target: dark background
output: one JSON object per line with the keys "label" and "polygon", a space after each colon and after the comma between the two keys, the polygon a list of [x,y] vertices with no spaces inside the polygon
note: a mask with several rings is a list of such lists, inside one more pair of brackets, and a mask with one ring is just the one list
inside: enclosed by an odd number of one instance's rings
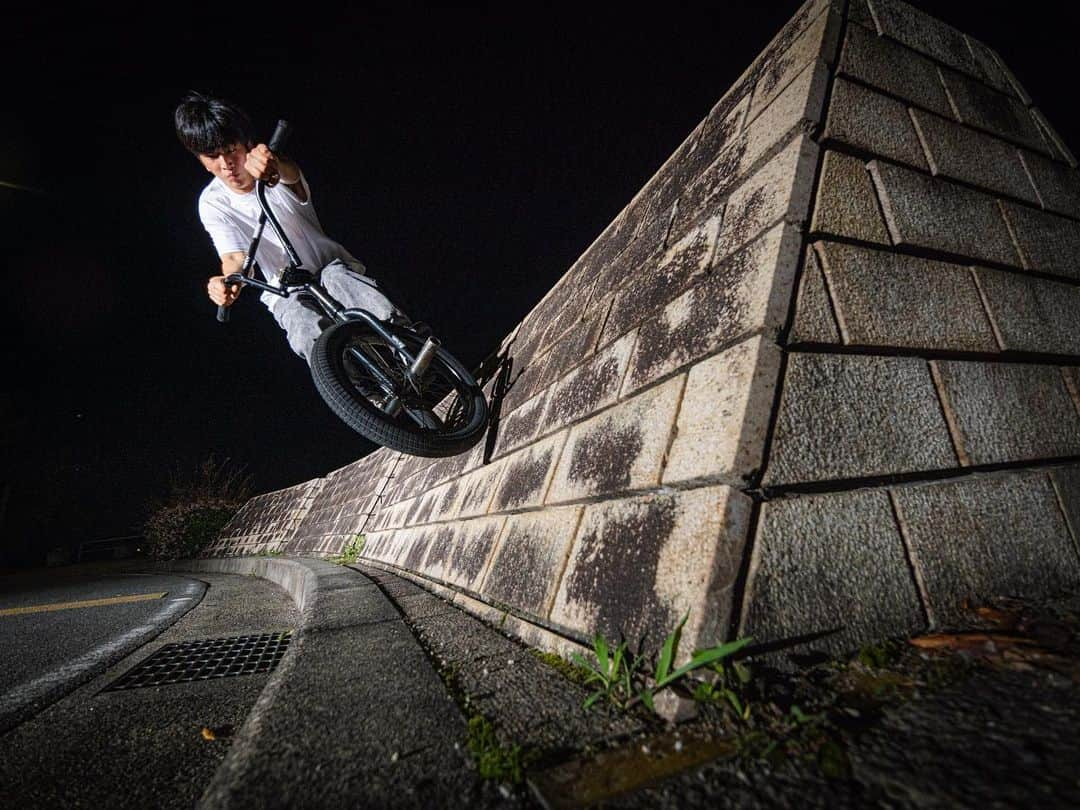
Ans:
{"label": "dark background", "polygon": [[[5,111],[0,128],[0,201],[3,211],[5,370],[0,396],[1,485],[0,562],[31,562],[51,547],[138,530],[147,501],[166,492],[171,470],[189,470],[211,455],[245,465],[258,492],[289,486],[345,465],[374,448],[341,424],[316,395],[305,364],[292,354],[268,312],[249,291],[226,327],[217,323],[204,286],[218,262],[196,215],[196,197],[209,177],[172,133],[172,108],[190,88],[232,98],[247,108],[267,138],[279,116],[295,126],[289,151],[304,168],[323,227],[399,291],[406,308],[429,323],[466,365],[473,366],[521,319],[671,154],[798,7],[796,3],[726,2],[704,10],[592,11],[581,8],[435,10],[395,5],[395,12],[323,12],[308,6],[284,17],[240,5],[156,17],[163,12],[18,12],[6,23]],[[997,48],[1071,147],[1080,147],[1074,73],[1078,11],[1069,3],[922,3],[917,5]]]}

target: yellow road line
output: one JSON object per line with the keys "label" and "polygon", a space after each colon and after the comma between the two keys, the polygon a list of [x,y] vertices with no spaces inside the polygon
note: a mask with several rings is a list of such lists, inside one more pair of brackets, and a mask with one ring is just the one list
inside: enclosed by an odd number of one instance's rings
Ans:
{"label": "yellow road line", "polygon": [[161,592],[88,600],[56,603],[7,609],[0,610],[0,617],[5,616],[28,614],[107,605],[128,603],[162,598],[166,596],[168,592]]}

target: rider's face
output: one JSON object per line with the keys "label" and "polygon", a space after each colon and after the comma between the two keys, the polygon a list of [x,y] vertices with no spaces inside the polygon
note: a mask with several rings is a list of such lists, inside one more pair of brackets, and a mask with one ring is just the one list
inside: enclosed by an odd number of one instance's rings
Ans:
{"label": "rider's face", "polygon": [[246,169],[244,164],[248,151],[245,145],[238,143],[227,146],[217,153],[196,155],[206,169],[220,179],[233,190],[239,192],[249,192],[254,188],[255,178]]}

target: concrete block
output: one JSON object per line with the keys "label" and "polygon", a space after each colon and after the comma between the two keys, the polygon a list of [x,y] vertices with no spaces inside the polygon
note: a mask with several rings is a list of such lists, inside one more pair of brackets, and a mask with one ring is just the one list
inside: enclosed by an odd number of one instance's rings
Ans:
{"label": "concrete block", "polygon": [[574,326],[552,342],[542,364],[534,386],[534,393],[540,392],[591,356],[595,350],[603,325],[602,318],[589,316],[586,320],[579,320]]}
{"label": "concrete block", "polygon": [[849,0],[847,7],[847,13],[848,21],[858,24],[872,30],[876,33],[876,25],[869,7],[867,0]]}
{"label": "concrete block", "polygon": [[931,364],[941,395],[942,404],[963,463],[973,465],[1053,458],[1080,454],[1080,417],[1073,406],[1061,375],[1056,367],[1027,364],[933,360]]}
{"label": "concrete block", "polygon": [[457,519],[485,515],[495,493],[496,484],[501,476],[506,458],[492,462],[462,477],[459,482],[459,493],[455,504],[450,511]]}
{"label": "concrete block", "polygon": [[571,430],[546,499],[546,503],[557,503],[658,485],[685,380],[681,375],[632,399],[627,400],[576,426]]}
{"label": "concrete block", "polygon": [[1051,153],[1054,157],[1067,163],[1073,168],[1077,168],[1077,160],[1064,141],[1048,121],[1039,109],[1031,107],[1030,112]]}
{"label": "concrete block", "polygon": [[965,181],[983,188],[1021,199],[1036,205],[1041,204],[1016,147],[999,139],[960,125],[952,121],[924,111],[912,109],[911,115],[935,175]]}
{"label": "concrete block", "polygon": [[493,600],[542,618],[547,616],[582,514],[582,507],[570,507],[508,516],[489,570],[481,587],[481,593],[486,599]]}
{"label": "concrete block", "polygon": [[958,464],[926,362],[913,358],[812,354],[791,354],[788,360],[781,401],[764,482],[766,486],[886,475],[951,468]]}
{"label": "concrete block", "polygon": [[1036,153],[1021,150],[1020,155],[1038,191],[1041,205],[1048,210],[1080,219],[1080,172],[1058,161],[1052,160]]}
{"label": "concrete block", "polygon": [[703,219],[723,211],[723,202],[740,181],[794,132],[808,132],[821,120],[829,69],[823,62],[814,62],[806,68],[760,116],[753,122],[698,175],[689,178],[683,190],[669,236],[669,243],[678,240]]}
{"label": "concrete block", "polygon": [[540,419],[546,410],[549,396],[554,388],[546,388],[507,415],[501,415],[493,455],[494,459],[523,446],[536,437],[539,431],[546,427]]}
{"label": "concrete block", "polygon": [[[700,185],[696,179],[707,173],[706,169],[719,160],[719,155],[740,153],[740,158],[729,162],[729,166],[737,166],[745,149],[746,135],[743,130],[750,97],[748,93],[735,100],[727,96],[715,105],[709,115],[691,136],[687,145],[673,156],[672,171],[677,174],[682,183],[679,193],[679,204],[671,230],[681,231],[674,239],[679,239],[693,220],[708,194],[688,195],[688,190]],[[721,183],[729,184],[737,178],[730,176],[732,169],[726,168],[717,179]],[[691,204],[687,199],[695,199]]]}
{"label": "concrete block", "polygon": [[460,543],[459,537],[458,524],[450,523],[445,523],[425,527],[425,531],[427,552],[416,566],[411,565],[409,569],[436,579],[444,579],[444,570],[448,559]]}
{"label": "concrete block", "polygon": [[679,657],[688,658],[692,650],[724,641],[731,613],[732,590],[741,559],[750,513],[750,499],[729,487],[722,486],[602,502],[586,508],[550,618],[585,640],[601,632],[607,639],[620,639],[656,651],[685,614],[689,616],[683,631]]}
{"label": "concrete block", "polygon": [[998,347],[975,283],[967,267],[837,243],[819,242],[815,245],[819,253],[836,315],[845,344],[971,351],[997,351]]}
{"label": "concrete block", "polygon": [[489,508],[491,513],[542,505],[567,436],[566,430],[505,457],[502,474],[496,487],[496,492]]}
{"label": "concrete block", "polygon": [[812,232],[843,236],[890,246],[889,234],[882,219],[872,181],[863,160],[829,150],[825,154],[811,226]]}
{"label": "concrete block", "polygon": [[796,314],[789,337],[789,343],[840,343],[841,339],[835,319],[816,252],[811,246],[805,252],[804,267],[797,299]]}
{"label": "concrete block", "polygon": [[859,85],[837,78],[834,84],[824,131],[825,139],[851,145],[884,157],[923,169],[929,168],[905,104]]}
{"label": "concrete block", "polygon": [[947,69],[942,69],[942,77],[957,119],[961,122],[1042,152],[1050,153],[1032,117],[1023,103],[1013,97],[1002,94],[971,78]]}
{"label": "concrete block", "polygon": [[1080,554],[1080,466],[1071,466],[1051,469],[1049,473],[1051,481],[1054,487],[1062,512],[1069,527],[1075,550]]}
{"label": "concrete block", "polygon": [[961,32],[939,20],[900,0],[869,0],[880,33],[898,41],[917,51],[977,78],[984,79],[985,75],[976,61]]}
{"label": "concrete block", "polygon": [[806,136],[800,136],[731,194],[727,204],[716,250],[717,261],[721,261],[777,222],[800,223],[806,219],[813,188],[818,150],[816,143]]}
{"label": "concrete block", "polygon": [[1008,95],[1024,100],[1017,92],[993,51],[983,43],[973,37],[965,34],[964,38],[975,61],[978,65],[986,82],[996,89]]}
{"label": "concrete block", "polygon": [[659,258],[659,264],[654,268],[644,268],[640,276],[627,285],[616,295],[605,325],[600,344],[605,345],[622,336],[646,317],[655,313],[677,296],[687,285],[709,269],[720,228],[721,216],[714,215],[690,231]]}
{"label": "concrete block", "polygon": [[774,228],[744,249],[717,266],[710,275],[671,303],[657,316],[641,325],[621,395],[625,396],[673,371],[708,355],[724,344],[759,329],[775,335],[786,322],[801,246],[801,234],[792,226],[782,225]]}
{"label": "concrete block", "polygon": [[476,592],[479,588],[497,541],[501,534],[506,518],[500,516],[492,518],[481,518],[463,521],[456,524],[457,532],[455,543],[447,557],[442,576],[443,580],[454,585]]}
{"label": "concrete block", "polygon": [[922,107],[946,116],[953,114],[936,66],[933,62],[889,40],[877,36],[861,26],[848,26],[839,66],[839,73],[862,81]]}
{"label": "concrete block", "polygon": [[[739,636],[751,636],[758,642],[794,640],[814,634],[830,633],[809,643],[809,648],[835,655],[847,653],[865,642],[919,631],[927,625],[918,593],[907,562],[903,542],[895,522],[887,493],[881,490],[862,490],[849,493],[768,501],[762,505],[745,592]],[[793,649],[800,653],[808,652],[806,643]]]}
{"label": "concrete block", "polygon": [[1080,254],[1080,224],[1073,220],[1008,202],[1002,201],[1000,205],[1024,268],[1080,280],[1080,263],[1077,259]]}
{"label": "concrete block", "polygon": [[1080,334],[1076,327],[1080,320],[1080,288],[1073,285],[1052,282],[1019,274],[974,267],[973,273],[977,280],[998,340],[1003,350],[1080,355]]}
{"label": "concrete block", "polygon": [[962,481],[893,489],[899,519],[927,597],[929,613],[935,625],[945,625],[961,615],[965,599],[975,604],[994,596],[1047,597],[1080,584],[1080,563],[1046,472],[966,478]]}
{"label": "concrete block", "polygon": [[552,389],[544,415],[540,421],[542,429],[553,430],[594,412],[612,402],[617,398],[637,335],[636,329],[599,352],[564,378]]}
{"label": "concrete block", "polygon": [[1065,367],[1061,369],[1065,384],[1076,406],[1078,413],[1080,413],[1080,370],[1076,367]]}
{"label": "concrete block", "polygon": [[818,59],[827,64],[834,63],[842,22],[842,15],[830,8],[818,16],[782,54],[777,54],[769,63],[758,80],[753,93],[748,118],[751,122],[760,115],[807,66]]}
{"label": "concrete block", "polygon": [[675,435],[663,475],[665,485],[701,478],[708,478],[737,486],[745,486],[762,467],[762,456],[780,370],[780,351],[770,342],[757,336],[690,368],[679,412]]}
{"label": "concrete block", "polygon": [[872,161],[869,166],[894,244],[933,249],[972,258],[1015,265],[1020,261],[993,197],[949,182],[879,161]]}

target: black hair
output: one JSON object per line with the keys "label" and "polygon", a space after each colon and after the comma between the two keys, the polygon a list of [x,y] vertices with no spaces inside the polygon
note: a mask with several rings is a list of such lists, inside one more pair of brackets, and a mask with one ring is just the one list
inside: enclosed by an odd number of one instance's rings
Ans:
{"label": "black hair", "polygon": [[233,144],[240,143],[250,148],[255,142],[251,120],[245,111],[228,100],[213,97],[192,91],[177,105],[174,116],[176,134],[184,147],[194,154],[214,154]]}

